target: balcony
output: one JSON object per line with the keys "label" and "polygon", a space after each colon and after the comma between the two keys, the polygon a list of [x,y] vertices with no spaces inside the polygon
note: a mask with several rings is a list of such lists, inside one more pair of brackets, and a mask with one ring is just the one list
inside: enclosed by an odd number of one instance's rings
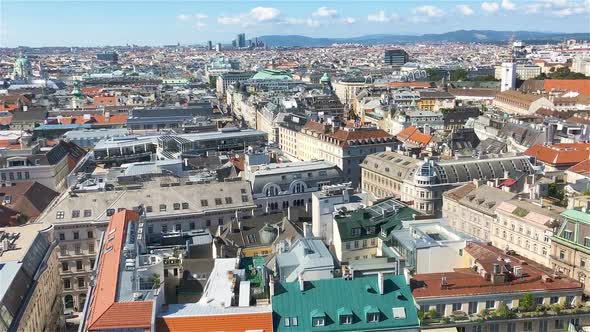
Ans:
{"label": "balcony", "polygon": [[451,315],[442,317],[432,311],[425,313],[419,311],[419,317],[421,317],[421,326],[439,327],[470,325],[473,323],[479,323],[489,321],[503,321],[507,320],[514,321],[522,321],[541,318],[542,317],[568,318],[578,316],[586,315],[590,314],[590,307],[586,307],[582,304],[574,307],[565,307],[560,304],[554,304],[552,305],[539,305],[533,310],[526,310],[523,308],[509,309],[501,314],[498,310],[490,309],[486,309],[482,310],[478,313],[468,314],[461,311],[454,311]]}

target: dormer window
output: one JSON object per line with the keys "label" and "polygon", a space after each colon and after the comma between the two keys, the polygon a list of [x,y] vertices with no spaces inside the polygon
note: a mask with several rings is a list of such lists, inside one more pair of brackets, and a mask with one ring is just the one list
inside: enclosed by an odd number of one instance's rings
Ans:
{"label": "dormer window", "polygon": [[313,327],[318,327],[325,326],[325,323],[326,317],[325,313],[319,310],[316,309],[311,312],[312,324]]}
{"label": "dormer window", "polygon": [[366,321],[370,323],[373,322],[379,322],[380,318],[380,312],[379,310],[376,306],[372,305],[366,305],[364,309],[366,320]]}
{"label": "dormer window", "polygon": [[338,319],[340,324],[343,325],[353,324],[353,314],[351,310],[347,308],[343,307],[337,310]]}
{"label": "dormer window", "polygon": [[361,234],[361,228],[353,228],[352,231],[352,236],[360,236]]}

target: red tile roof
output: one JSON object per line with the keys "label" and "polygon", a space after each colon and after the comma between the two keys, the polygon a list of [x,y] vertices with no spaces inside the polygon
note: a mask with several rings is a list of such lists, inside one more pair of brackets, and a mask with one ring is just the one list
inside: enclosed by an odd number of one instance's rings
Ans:
{"label": "red tile roof", "polygon": [[587,159],[569,168],[568,170],[582,175],[589,176],[590,176],[590,159]]}
{"label": "red tile roof", "polygon": [[[500,249],[492,246],[480,243],[470,243],[465,247],[464,252],[469,255],[488,272],[492,270],[492,265],[498,263],[499,256],[503,260],[510,259],[512,266],[521,266],[523,270],[523,276],[506,282],[498,282],[494,284],[491,280],[486,280],[481,274],[469,268],[456,269],[452,272],[440,273],[418,274],[413,277],[412,284],[412,292],[417,301],[423,298],[438,297],[473,296],[477,295],[536,291],[575,290],[582,292],[582,284],[572,279],[565,277],[554,278],[549,281],[543,281],[543,275],[552,275],[553,271],[523,257],[514,255],[508,256]],[[447,287],[442,286],[442,276],[446,277]]]}
{"label": "red tile roof", "polygon": [[139,328],[150,329],[152,319],[153,301],[120,302],[116,302],[118,281],[122,250],[125,240],[127,225],[130,221],[140,220],[138,212],[130,210],[123,210],[112,216],[107,230],[105,234],[104,244],[100,256],[96,283],[89,307],[89,311],[87,327],[87,331],[97,331],[105,329]]}
{"label": "red tile roof", "polygon": [[370,128],[353,128],[348,126],[344,129],[339,128],[333,131],[327,130],[329,127],[322,123],[312,121],[308,121],[304,126],[302,130],[305,131],[309,131],[319,135],[325,135],[322,137],[337,139],[339,146],[346,146],[352,143],[372,143],[384,141],[384,140],[393,138],[394,137],[382,129]]}
{"label": "red tile roof", "polygon": [[432,141],[433,137],[429,135],[424,134],[415,127],[411,126],[404,129],[396,135],[397,139],[404,143],[409,143],[417,145],[421,147],[425,147]]}
{"label": "red tile roof", "polygon": [[590,79],[571,80],[563,79],[545,79],[544,82],[544,90],[548,92],[553,91],[574,91],[586,96],[590,95]]}
{"label": "red tile roof", "polygon": [[158,318],[156,331],[161,332],[185,332],[189,331],[210,332],[216,331],[233,332],[242,332],[250,330],[254,331],[273,332],[272,312],[266,313],[231,314],[221,315],[190,316],[182,317],[170,317]]}
{"label": "red tile roof", "polygon": [[403,87],[418,88],[428,88],[432,87],[432,86],[431,82],[421,82],[415,81],[417,82],[390,82],[388,83],[388,87],[399,88]]}
{"label": "red tile roof", "polygon": [[104,115],[100,114],[96,114],[85,118],[84,115],[73,116],[63,117],[57,118],[57,124],[82,124],[86,123],[109,124],[126,124],[128,118],[128,114],[113,114],[108,117]]}
{"label": "red tile roof", "polygon": [[590,143],[561,143],[549,146],[541,145],[535,145],[525,151],[524,154],[531,156],[535,156],[541,162],[555,166],[572,166],[580,162],[590,158]]}

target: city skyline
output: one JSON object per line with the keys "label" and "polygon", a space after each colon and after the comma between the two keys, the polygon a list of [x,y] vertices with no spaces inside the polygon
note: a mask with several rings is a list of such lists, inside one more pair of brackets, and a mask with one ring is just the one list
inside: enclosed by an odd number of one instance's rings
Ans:
{"label": "city skyline", "polygon": [[[135,44],[139,45],[200,44],[209,40],[225,43],[230,42],[237,33],[246,33],[248,39],[263,35],[282,35],[295,34],[313,37],[353,37],[371,34],[410,34],[439,33],[464,29],[488,29],[508,31],[518,30],[571,33],[590,33],[590,0],[540,0],[528,1],[502,0],[498,1],[455,1],[435,2],[399,1],[392,2],[370,1],[359,3],[348,1],[341,2],[331,1],[251,1],[231,2],[231,6],[210,1],[175,1],[168,3],[157,1],[127,1],[123,2],[105,1],[74,2],[70,1],[4,1],[0,10],[0,47],[33,46],[99,46]],[[38,28],[42,21],[43,29]]]}

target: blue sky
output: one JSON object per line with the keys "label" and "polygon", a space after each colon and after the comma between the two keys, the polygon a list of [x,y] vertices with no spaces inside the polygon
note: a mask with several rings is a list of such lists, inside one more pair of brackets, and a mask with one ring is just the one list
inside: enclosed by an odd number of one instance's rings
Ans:
{"label": "blue sky", "polygon": [[225,1],[173,0],[165,1],[143,0],[112,0],[58,1],[0,0],[0,47],[12,47],[21,45],[32,46],[96,46],[134,44],[142,45],[185,44],[202,43],[208,40],[227,42],[234,38],[236,33],[245,32],[248,38],[268,34],[297,34],[318,37],[349,37],[375,33],[408,34],[436,33],[464,29],[519,30],[590,33],[590,0],[494,0],[480,1],[356,0],[323,1],[297,0],[257,1],[241,0]]}

